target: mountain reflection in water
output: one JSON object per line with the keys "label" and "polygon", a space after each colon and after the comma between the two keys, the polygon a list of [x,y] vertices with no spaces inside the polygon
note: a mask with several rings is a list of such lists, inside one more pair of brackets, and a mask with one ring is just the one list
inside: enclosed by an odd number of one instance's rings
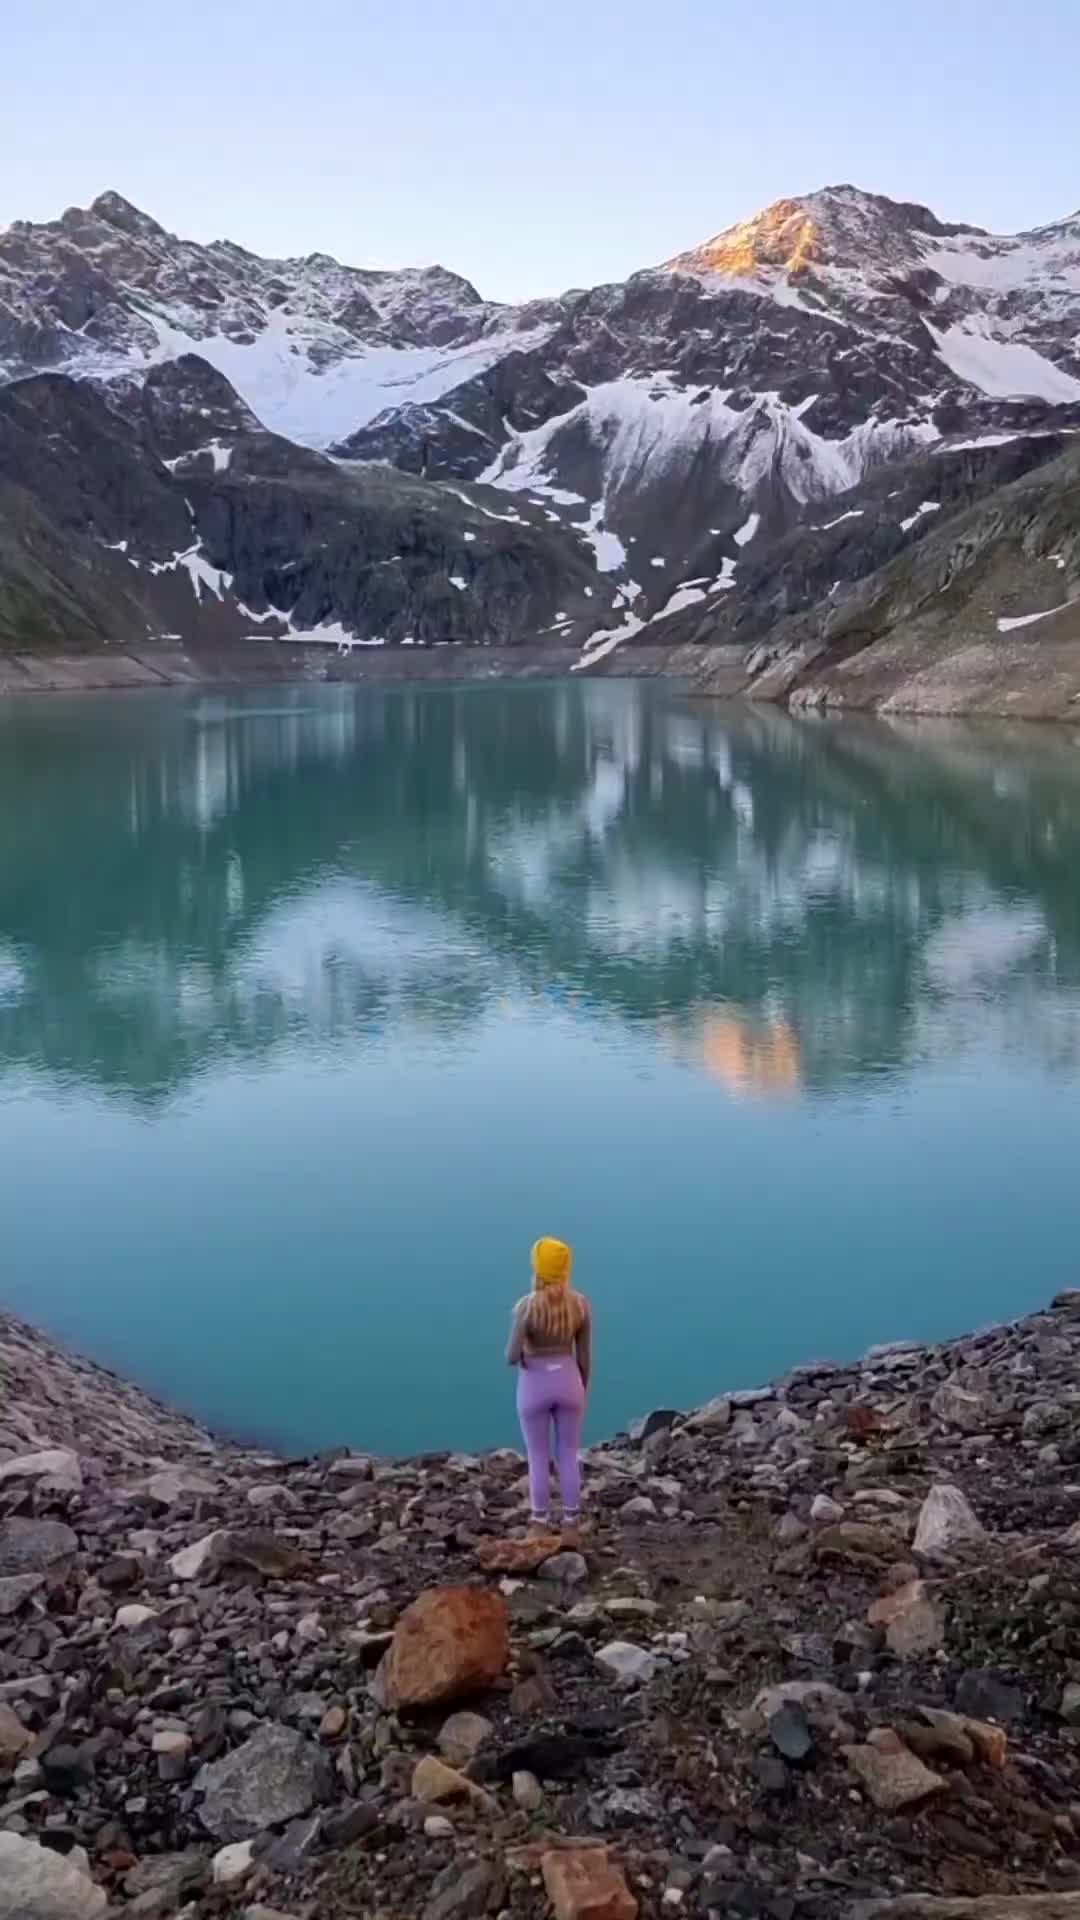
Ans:
{"label": "mountain reflection in water", "polygon": [[175,696],[12,704],[0,710],[0,796],[5,824],[0,872],[0,1048],[5,1062],[155,1104],[223,1058],[255,1058],[301,1044],[319,1054],[434,1029],[451,1044],[508,998],[536,993],[678,1038],[677,1052],[735,1089],[828,1089],[957,1046],[988,1011],[1007,1045],[1017,1039],[1049,1061],[1076,1063],[1077,1026],[1061,992],[1080,977],[1080,756],[1070,733],[926,723],[798,721],[777,710],[693,709],[633,685],[459,691],[319,689],[266,697]]}

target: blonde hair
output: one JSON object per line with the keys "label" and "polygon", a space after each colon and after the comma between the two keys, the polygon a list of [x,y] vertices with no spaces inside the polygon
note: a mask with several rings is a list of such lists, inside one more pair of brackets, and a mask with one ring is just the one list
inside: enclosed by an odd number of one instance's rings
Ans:
{"label": "blonde hair", "polygon": [[585,1317],[583,1299],[566,1283],[554,1284],[536,1281],[526,1312],[526,1327],[529,1334],[553,1345],[558,1344],[570,1346],[582,1329]]}

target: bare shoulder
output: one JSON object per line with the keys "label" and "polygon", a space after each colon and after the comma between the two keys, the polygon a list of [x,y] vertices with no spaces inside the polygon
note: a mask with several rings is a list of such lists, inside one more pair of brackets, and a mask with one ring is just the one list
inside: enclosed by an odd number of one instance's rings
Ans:
{"label": "bare shoulder", "polygon": [[592,1312],[591,1303],[587,1295],[575,1289],[577,1299],[580,1304],[582,1315],[585,1322],[591,1322],[592,1318]]}

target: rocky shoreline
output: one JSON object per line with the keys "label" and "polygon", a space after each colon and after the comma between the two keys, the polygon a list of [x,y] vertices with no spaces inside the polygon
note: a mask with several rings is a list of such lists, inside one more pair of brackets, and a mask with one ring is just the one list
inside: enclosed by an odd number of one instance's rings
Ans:
{"label": "rocky shoreline", "polygon": [[[540,644],[503,647],[450,645],[411,649],[356,647],[348,651],[314,642],[263,641],[204,649],[151,646],[87,653],[30,651],[0,655],[0,694],[179,689],[186,687],[256,688],[263,685],[360,683],[400,684],[576,677],[582,660],[578,648]],[[615,678],[671,676],[671,648],[638,646],[617,656]]]}
{"label": "rocky shoreline", "polygon": [[436,1920],[632,1920],[635,1914],[804,1920],[822,1916],[1080,1916],[1080,1293],[1039,1314],[944,1345],[879,1348],[858,1364],[806,1366],[770,1388],[725,1396],[690,1414],[661,1411],[589,1453],[590,1524],[581,1536],[526,1537],[522,1460],[513,1452],[382,1460],[343,1451],[298,1461],[229,1445],[14,1320],[0,1315],[0,1920],[336,1919],[370,1914]]}

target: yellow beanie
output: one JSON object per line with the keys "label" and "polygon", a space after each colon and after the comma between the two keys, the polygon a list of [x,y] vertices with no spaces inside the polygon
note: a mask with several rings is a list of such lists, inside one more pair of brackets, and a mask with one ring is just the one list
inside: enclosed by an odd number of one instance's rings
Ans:
{"label": "yellow beanie", "polygon": [[534,1245],[532,1251],[532,1264],[535,1281],[538,1288],[557,1287],[569,1283],[573,1257],[571,1248],[560,1240],[550,1237],[541,1237]]}

